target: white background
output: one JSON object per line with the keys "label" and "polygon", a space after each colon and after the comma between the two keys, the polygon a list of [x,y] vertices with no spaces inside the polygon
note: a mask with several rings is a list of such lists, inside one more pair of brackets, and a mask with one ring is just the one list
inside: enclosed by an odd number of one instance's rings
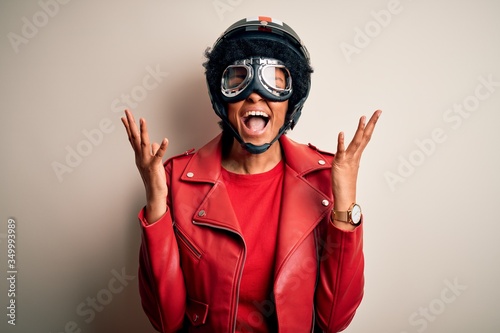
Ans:
{"label": "white background", "polygon": [[[134,114],[148,119],[153,139],[170,138],[169,156],[201,146],[218,133],[217,119],[210,107],[203,74],[203,52],[231,23],[246,16],[271,15],[288,23],[299,33],[310,51],[314,68],[312,90],[298,125],[290,135],[293,139],[335,151],[337,133],[342,130],[351,138],[359,118],[380,108],[384,111],[361,163],[358,197],[365,215],[366,288],[364,300],[347,332],[405,333],[422,332],[500,332],[498,310],[500,270],[500,221],[496,211],[500,185],[498,155],[500,108],[500,4],[496,1],[365,0],[361,1],[251,1],[247,0],[135,1],[10,1],[0,1],[0,119],[1,131],[0,254],[0,332],[154,332],[141,308],[136,279],[140,233],[136,215],[145,202],[143,187],[120,119],[126,95],[132,96]],[[17,223],[16,326],[7,324],[7,220],[12,217]],[[149,69],[161,73],[157,81],[147,79],[149,91],[142,86]],[[87,156],[68,158],[72,150]],[[94,133],[93,145],[84,135]],[[121,282],[114,276],[125,274]]]}

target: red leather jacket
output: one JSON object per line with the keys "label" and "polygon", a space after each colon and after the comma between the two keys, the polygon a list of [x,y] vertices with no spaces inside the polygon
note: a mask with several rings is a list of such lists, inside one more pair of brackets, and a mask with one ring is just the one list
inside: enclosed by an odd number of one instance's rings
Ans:
{"label": "red leather jacket", "polygon": [[[195,153],[191,152],[169,159],[165,164],[169,190],[167,212],[158,222],[148,225],[144,218],[144,210],[139,213],[143,234],[140,256],[139,281],[143,307],[154,327],[161,332],[233,332],[235,328],[240,279],[245,262],[246,248],[221,175],[221,145],[219,136]],[[362,225],[350,233],[337,229],[329,220],[333,204],[331,184],[331,163],[333,155],[318,151],[315,147],[298,144],[283,135],[280,142],[286,161],[274,274],[274,303],[270,301],[260,305],[263,314],[276,316],[280,332],[338,332],[348,327],[363,296],[364,264],[362,248]]]}

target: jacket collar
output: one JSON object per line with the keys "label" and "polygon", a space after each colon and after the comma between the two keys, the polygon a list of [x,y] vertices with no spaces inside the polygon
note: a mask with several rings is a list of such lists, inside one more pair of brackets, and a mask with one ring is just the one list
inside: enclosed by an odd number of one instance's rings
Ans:
{"label": "jacket collar", "polygon": [[[181,177],[182,181],[195,182],[201,182],[216,183],[220,176],[221,172],[220,168],[222,159],[221,134],[220,134],[195,153],[187,165],[185,171]],[[284,135],[279,139],[285,157],[287,166],[297,173],[297,175],[302,176],[321,169],[331,168],[330,161],[326,160],[324,156],[319,153],[315,147],[311,145],[307,146],[297,143]]]}

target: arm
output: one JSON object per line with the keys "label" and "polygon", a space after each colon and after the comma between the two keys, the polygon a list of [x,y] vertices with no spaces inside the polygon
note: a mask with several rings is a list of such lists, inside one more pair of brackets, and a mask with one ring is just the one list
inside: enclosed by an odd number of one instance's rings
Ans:
{"label": "arm", "polygon": [[363,235],[362,224],[353,231],[340,230],[329,221],[325,221],[323,228],[325,238],[321,241],[320,264],[320,272],[315,299],[318,325],[326,332],[338,332],[344,330],[351,322],[363,296],[364,278]]}
{"label": "arm", "polygon": [[167,179],[168,167],[166,170],[161,162],[168,144],[167,139],[163,139],[161,144],[154,143],[150,145],[146,121],[140,118],[140,133],[131,112],[127,110],[122,120],[130,142],[135,153],[135,161],[145,187],[147,203],[145,208],[138,214],[142,229],[142,241],[140,250],[139,277],[139,289],[144,310],[155,328],[161,332],[174,332],[182,327],[186,303],[186,294],[184,280],[180,266],[179,253],[172,226],[172,219],[169,209]]}
{"label": "arm", "polygon": [[148,224],[144,216],[146,210],[144,208],[139,214],[142,230],[142,241],[140,251],[139,274],[139,289],[143,308],[154,327],[161,332],[175,332],[181,328],[183,323],[186,305],[186,293],[183,274],[180,265],[179,253],[172,226],[172,221],[169,211],[156,222],[152,224]]}
{"label": "arm", "polygon": [[[351,204],[356,202],[356,193],[358,172],[362,153],[370,140],[376,124],[381,114],[380,109],[374,112],[367,125],[365,116],[360,118],[356,132],[351,142],[346,149],[344,142],[344,133],[340,132],[338,136],[337,150],[332,165],[332,187],[334,199],[334,210],[339,211],[347,211]],[[349,224],[334,220],[334,225],[340,229],[350,231],[354,230],[355,227]]]}
{"label": "arm", "polygon": [[[317,320],[320,326],[327,332],[338,332],[346,328],[353,319],[355,312],[362,300],[364,284],[364,265],[362,224],[357,228],[351,224],[335,220],[331,220],[329,215],[321,231],[322,247],[320,254],[320,273],[316,295]],[[381,111],[376,111],[367,124],[364,115],[360,120],[353,139],[346,149],[344,143],[344,134],[340,132],[338,138],[337,150],[332,165],[332,188],[334,200],[334,209],[340,211],[347,211],[351,204],[356,202],[356,189],[358,172],[361,156],[370,139]]]}

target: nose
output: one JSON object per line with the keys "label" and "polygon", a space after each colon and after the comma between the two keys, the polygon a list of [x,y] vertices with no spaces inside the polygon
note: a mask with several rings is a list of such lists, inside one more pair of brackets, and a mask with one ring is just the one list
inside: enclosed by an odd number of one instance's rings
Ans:
{"label": "nose", "polygon": [[247,97],[247,101],[254,103],[256,103],[264,99],[261,95],[254,91]]}

